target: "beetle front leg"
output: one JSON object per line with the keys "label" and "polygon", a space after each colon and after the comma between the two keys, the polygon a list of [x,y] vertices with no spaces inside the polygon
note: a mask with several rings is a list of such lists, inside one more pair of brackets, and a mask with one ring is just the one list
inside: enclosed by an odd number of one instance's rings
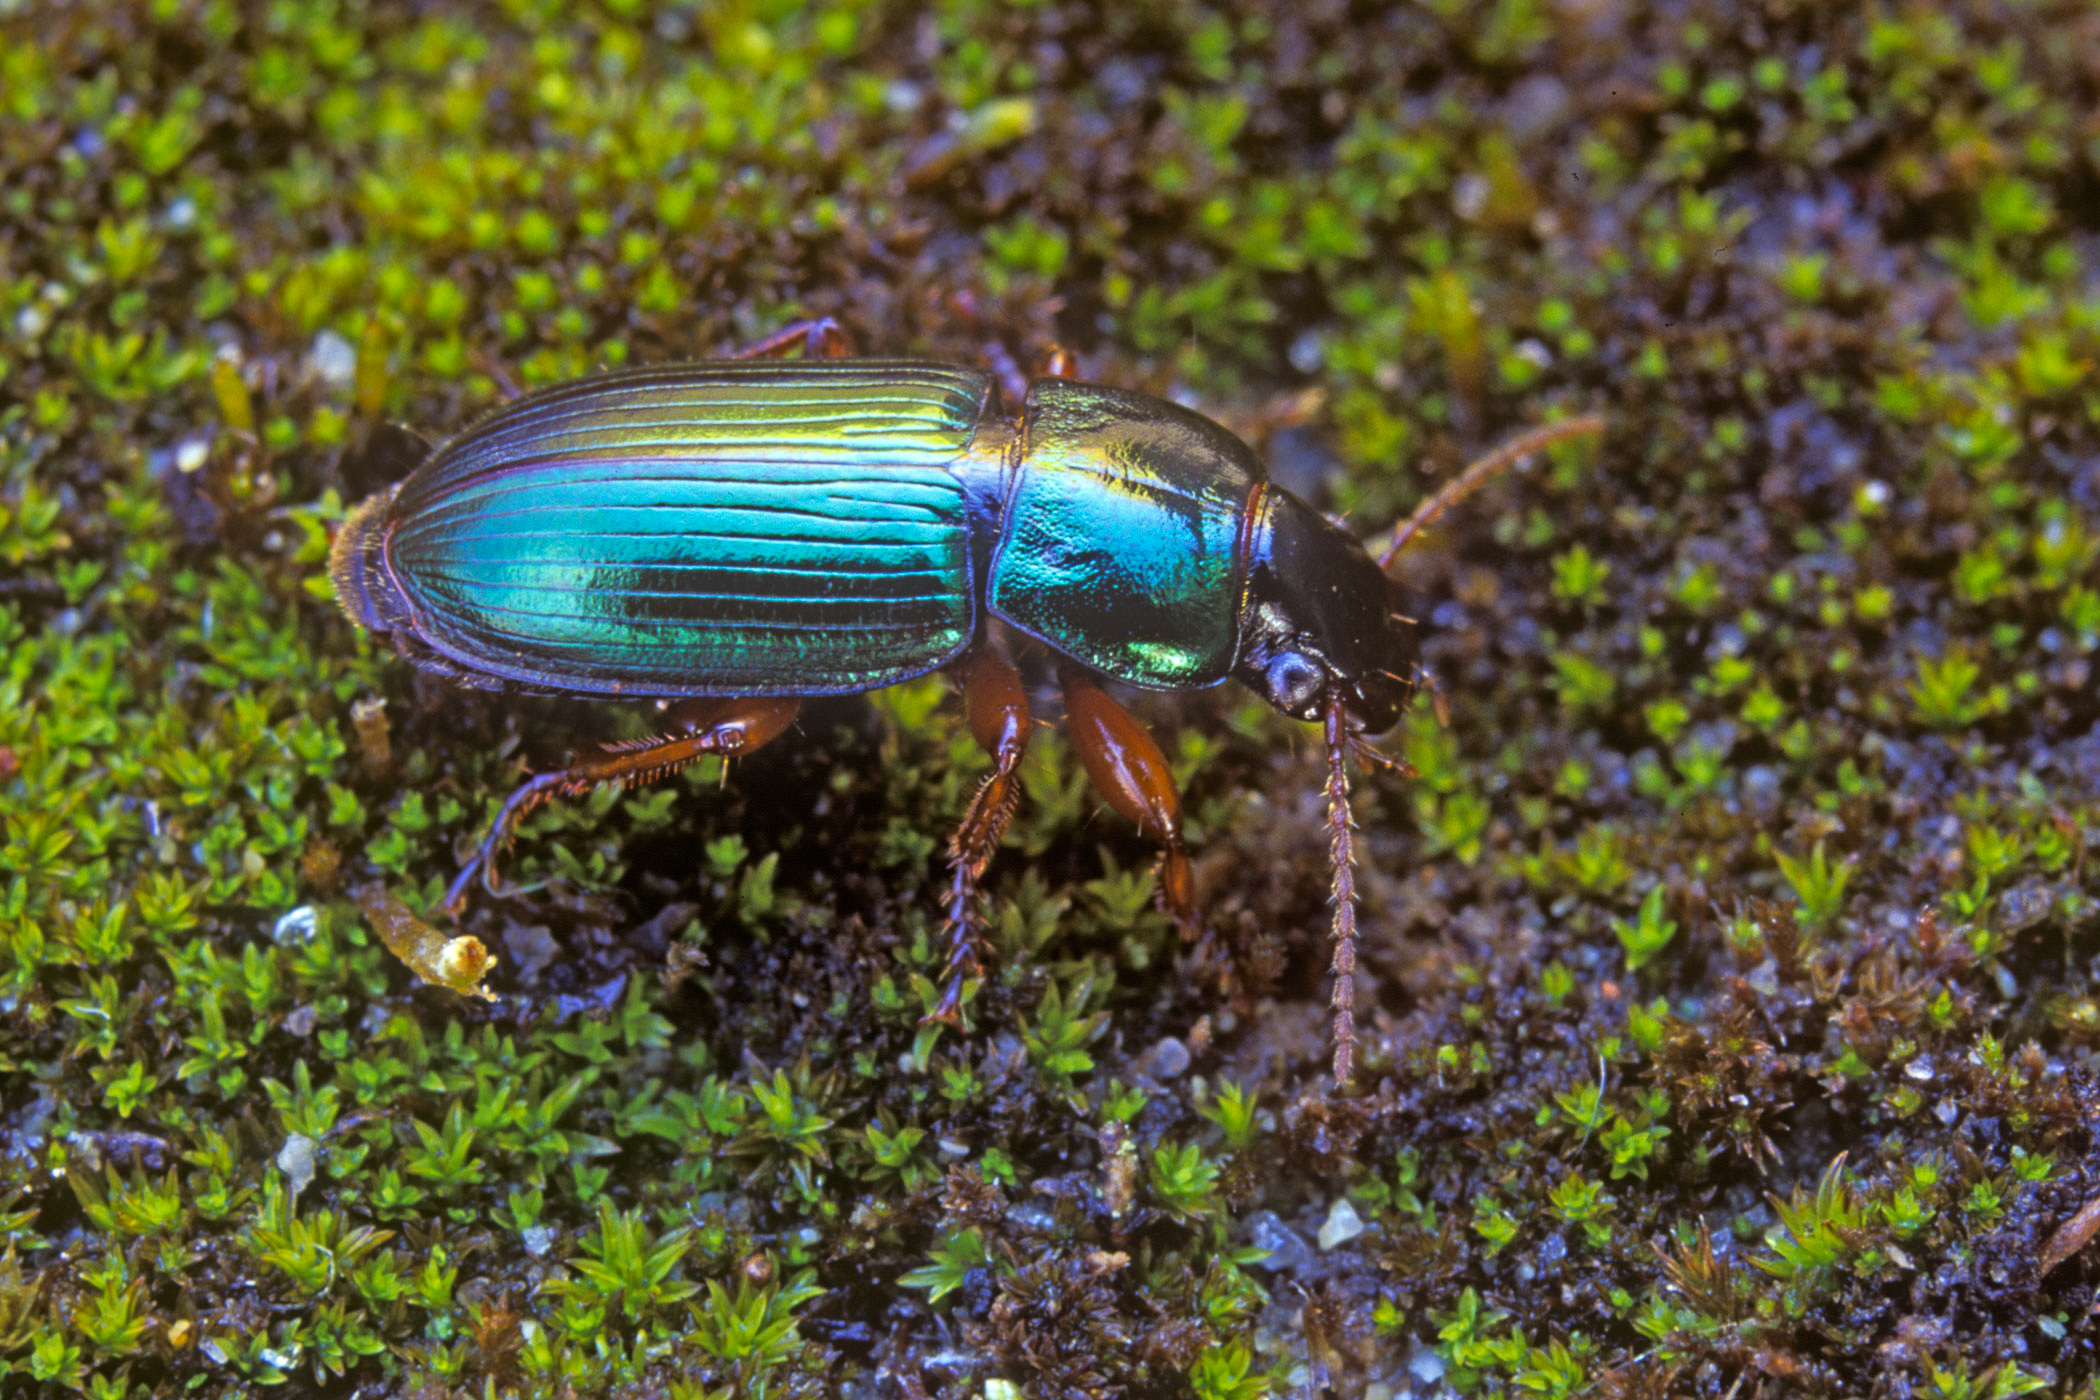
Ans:
{"label": "beetle front leg", "polygon": [[951,941],[944,972],[945,983],[940,1004],[926,1019],[960,1025],[959,1007],[964,979],[978,972],[976,901],[979,879],[1010,822],[1019,794],[1018,770],[1033,723],[1022,681],[1010,662],[987,647],[961,663],[957,669],[971,732],[994,760],[993,770],[981,784],[951,842],[952,877],[947,920]]}
{"label": "beetle front leg", "polygon": [[511,794],[475,855],[467,862],[447,892],[446,908],[456,915],[464,908],[468,889],[478,871],[487,893],[500,898],[505,892],[496,873],[495,855],[509,840],[517,821],[540,803],[555,795],[577,797],[604,783],[639,784],[664,776],[708,755],[731,757],[749,754],[787,730],[802,703],[796,698],[736,698],[695,699],[673,706],[667,715],[674,732],[662,736],[606,746],[600,755],[558,771],[536,774]]}
{"label": "beetle front leg", "polygon": [[1164,846],[1159,882],[1161,905],[1181,930],[1185,940],[1192,940],[1198,931],[1192,870],[1182,841],[1179,801],[1163,752],[1140,722],[1083,673],[1068,668],[1061,673],[1069,730],[1092,785],[1109,804]]}

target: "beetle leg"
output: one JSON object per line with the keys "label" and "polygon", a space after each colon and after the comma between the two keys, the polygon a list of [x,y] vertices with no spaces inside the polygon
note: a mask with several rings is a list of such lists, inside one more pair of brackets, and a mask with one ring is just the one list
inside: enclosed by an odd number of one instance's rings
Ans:
{"label": "beetle leg", "polygon": [[1193,874],[1182,839],[1179,801],[1163,752],[1140,722],[1083,673],[1067,668],[1060,675],[1072,739],[1093,786],[1109,804],[1165,846],[1158,885],[1162,906],[1189,940],[1197,934]]}
{"label": "beetle leg", "polygon": [[540,803],[556,795],[576,797],[606,782],[638,786],[712,754],[727,757],[749,754],[784,732],[800,710],[798,698],[710,698],[683,702],[668,712],[673,732],[658,737],[609,745],[598,755],[564,769],[534,775],[510,795],[476,854],[467,862],[447,892],[446,907],[456,915],[464,906],[468,890],[478,871],[487,893],[500,897],[505,893],[496,872],[495,855],[508,842],[517,821]]}
{"label": "beetle leg", "polygon": [[978,972],[976,900],[979,879],[1010,822],[1019,794],[1018,769],[1032,729],[1032,719],[1021,677],[1006,659],[986,647],[957,666],[971,732],[994,760],[994,768],[980,786],[951,842],[952,874],[947,924],[951,939],[941,1002],[926,1019],[959,1025],[959,1007],[964,979]]}
{"label": "beetle leg", "polygon": [[1334,1077],[1337,1087],[1348,1084],[1353,1075],[1355,1040],[1354,1012],[1357,941],[1354,866],[1353,814],[1350,805],[1346,758],[1352,740],[1361,737],[1350,726],[1348,714],[1339,695],[1328,704],[1324,718],[1328,764],[1327,797],[1334,911],[1333,942]]}
{"label": "beetle leg", "polygon": [[848,358],[855,354],[851,339],[833,318],[828,316],[791,322],[759,340],[727,352],[722,358],[737,360],[786,357],[799,348],[804,358]]}

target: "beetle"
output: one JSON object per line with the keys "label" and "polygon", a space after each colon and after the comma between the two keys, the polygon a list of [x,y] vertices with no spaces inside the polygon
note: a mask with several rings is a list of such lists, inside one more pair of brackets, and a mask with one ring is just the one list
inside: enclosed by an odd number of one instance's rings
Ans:
{"label": "beetle", "polygon": [[1323,725],[1334,902],[1335,1079],[1352,1077],[1355,896],[1346,757],[1398,720],[1417,682],[1415,639],[1385,569],[1414,531],[1522,454],[1596,427],[1583,418],[1546,427],[1469,467],[1396,530],[1379,555],[1268,478],[1254,451],[1212,419],[1155,397],[1071,378],[1061,357],[1031,381],[1004,375],[1018,412],[1005,416],[993,372],[931,361],[858,359],[829,320],[796,324],[727,358],[607,372],[514,399],[426,455],[406,478],[357,505],[334,538],[330,569],[344,613],[415,664],[469,687],[670,702],[667,731],[531,777],[512,794],[446,896],[456,913],[476,876],[496,894],[495,856],[519,817],[542,799],[658,777],[707,755],[747,755],[788,729],[803,698],[871,690],[946,668],[959,678],[970,729],[994,760],[951,842],[946,987],[934,1018],[958,1022],[962,980],[977,970],[977,885],[1011,817],[1032,722],[1024,684],[989,632],[994,619],[1053,653],[1075,749],[1101,797],[1162,845],[1159,899],[1186,936],[1196,928],[1194,884],[1169,767],[1151,734],[1100,685],[1103,676],[1140,689],[1187,690],[1238,679],[1286,715]]}

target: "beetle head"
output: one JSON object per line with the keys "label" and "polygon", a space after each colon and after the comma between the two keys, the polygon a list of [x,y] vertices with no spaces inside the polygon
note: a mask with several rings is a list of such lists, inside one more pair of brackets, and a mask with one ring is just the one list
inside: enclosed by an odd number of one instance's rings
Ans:
{"label": "beetle head", "polygon": [[1242,610],[1236,676],[1284,713],[1303,720],[1320,720],[1337,699],[1353,726],[1367,733],[1381,733],[1396,723],[1414,688],[1415,649],[1412,626],[1397,614],[1393,587],[1359,541],[1287,492],[1271,487],[1263,492],[1250,526],[1246,600]]}

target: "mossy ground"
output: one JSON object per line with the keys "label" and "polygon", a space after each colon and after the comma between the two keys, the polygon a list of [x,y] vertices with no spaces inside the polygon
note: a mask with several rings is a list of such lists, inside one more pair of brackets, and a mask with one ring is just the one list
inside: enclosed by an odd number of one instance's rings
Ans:
{"label": "mossy ground", "polygon": [[[2100,1267],[2062,1227],[2095,1197],[2100,942],[2087,843],[2099,827],[2100,11],[2089,4],[1242,5],[705,5],[10,4],[0,25],[0,1392],[182,1393],[1083,1394],[1443,1393],[1997,1396],[2096,1392]],[[799,733],[737,770],[542,810],[510,860],[529,894],[476,902],[464,924],[499,955],[492,1005],[419,984],[378,942],[355,892],[374,885],[427,912],[520,769],[645,720],[450,692],[377,652],[334,611],[320,564],[376,421],[455,429],[501,393],[619,362],[699,355],[808,314],[837,315],[868,349],[966,359],[1070,343],[1090,376],[1179,395],[1256,437],[1294,489],[1379,527],[1488,442],[1558,414],[1603,409],[1609,437],[1498,486],[1405,561],[1451,723],[1420,706],[1394,741],[1421,774],[1365,779],[1364,1069],[1350,1097],[1325,1080],[1325,871],[1311,736],[1238,692],[1146,703],[1184,783],[1217,955],[1185,952],[1151,904],[1148,849],[1087,797],[1060,741],[1037,743],[1019,823],[989,875],[998,953],[963,1036],[920,1029],[936,972],[943,843],[983,766],[936,684],[810,709]]]}

